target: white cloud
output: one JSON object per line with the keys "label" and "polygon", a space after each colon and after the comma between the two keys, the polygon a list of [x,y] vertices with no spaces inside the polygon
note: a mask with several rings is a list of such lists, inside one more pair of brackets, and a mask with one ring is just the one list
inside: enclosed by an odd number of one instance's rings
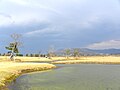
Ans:
{"label": "white cloud", "polygon": [[0,13],[0,26],[4,26],[9,25],[13,23],[12,17],[11,16],[4,13]]}
{"label": "white cloud", "polygon": [[92,44],[87,46],[87,48],[94,49],[107,49],[111,48],[120,49],[120,40],[108,40],[110,41],[106,41]]}
{"label": "white cloud", "polygon": [[103,19],[101,18],[103,18],[101,14],[92,14],[94,15],[90,15],[86,17],[82,22],[81,20],[80,26],[83,28],[87,28],[94,27],[95,22],[96,23],[98,23],[102,22]]}
{"label": "white cloud", "polygon": [[23,5],[27,5],[28,3],[24,0],[8,0],[8,1],[18,4]]}
{"label": "white cloud", "polygon": [[48,26],[48,28],[37,30],[31,31],[24,34],[24,36],[30,37],[37,36],[42,36],[40,35],[45,36],[51,34],[53,34],[51,35],[55,34],[55,36],[59,34],[57,33],[58,31],[57,32],[56,27],[50,28]]}
{"label": "white cloud", "polygon": [[[23,25],[33,22],[49,22],[51,17],[54,17],[62,13],[60,12],[54,8],[53,8],[49,6],[43,5],[37,1],[33,2],[29,0],[5,0],[3,1],[1,2],[3,3],[0,3],[0,26],[2,26],[6,24],[7,25],[9,25],[9,23],[14,22],[14,25]],[[3,14],[6,13],[7,13],[13,18],[8,17],[8,15]],[[2,12],[3,12],[2,15],[1,12]],[[9,9],[7,8],[10,7]]]}
{"label": "white cloud", "polygon": [[54,8],[53,8],[49,5],[42,4],[38,1],[26,0],[9,0],[10,2],[23,6],[31,8],[38,8],[39,10],[39,8],[43,9],[54,12],[60,14],[60,12]]}
{"label": "white cloud", "polygon": [[[67,46],[75,46],[79,47],[88,45],[89,44],[94,41],[95,42],[102,40],[104,41],[105,40],[109,38],[114,39],[120,38],[120,27],[115,27],[120,24],[120,5],[118,4],[118,0],[4,0],[0,1],[0,14],[0,26],[0,30],[2,34],[13,32],[17,32],[17,33],[21,32],[26,34],[23,34],[28,37],[36,38],[36,40],[42,37],[48,36],[46,41],[52,38],[52,39],[56,40],[56,44],[59,43],[59,40],[64,41],[60,44],[64,46],[65,46],[65,42]],[[112,48],[119,48],[120,44],[119,45],[119,41],[113,40],[109,41],[92,44],[87,47],[97,49]],[[7,28],[1,28],[3,26],[8,26],[6,25],[10,25],[11,26]],[[44,23],[49,23],[49,25],[44,26]],[[52,36],[57,36],[55,37],[50,37]],[[58,29],[54,28],[53,27],[58,27],[56,28]],[[68,42],[65,41],[71,40]],[[1,34],[0,37],[2,38]],[[5,13],[7,14],[2,14]],[[43,28],[45,29],[40,29]],[[61,34],[62,36],[59,35]],[[109,34],[108,36],[106,35]],[[27,42],[30,43],[32,42]]]}
{"label": "white cloud", "polygon": [[[108,12],[112,12],[113,14],[113,9],[110,11],[111,8],[108,9],[108,6],[111,6],[112,8],[112,5],[113,4],[109,3],[110,5],[103,4],[104,0],[100,1],[102,0],[96,2],[95,0],[90,1],[88,0],[69,0],[71,1],[65,0],[67,1],[63,0],[3,0],[4,3],[0,3],[0,7],[4,10],[3,11],[8,13],[9,12],[10,16],[11,14],[13,18],[12,18],[15,24],[21,24],[28,23],[32,21],[36,21],[37,20],[38,22],[45,21],[49,21],[55,23],[57,23],[53,21],[61,22],[59,21],[64,21],[61,23],[66,24],[68,22],[80,23],[80,27],[88,28],[95,23],[96,23],[101,20],[104,16],[104,14],[102,17],[101,13],[109,13],[105,16],[112,15]],[[102,3],[105,10],[101,9],[101,7]],[[112,2],[112,0],[108,1],[108,0],[104,2]],[[8,6],[7,9],[4,5],[6,5]],[[94,15],[97,13],[99,13],[98,15]],[[9,7],[11,8],[9,10],[8,7]],[[115,2],[114,4],[113,6],[115,6]],[[100,4],[100,5],[97,4],[101,3]],[[115,7],[115,9],[114,12],[116,9]],[[119,16],[118,13],[117,15]],[[5,7],[5,11],[4,9]]]}

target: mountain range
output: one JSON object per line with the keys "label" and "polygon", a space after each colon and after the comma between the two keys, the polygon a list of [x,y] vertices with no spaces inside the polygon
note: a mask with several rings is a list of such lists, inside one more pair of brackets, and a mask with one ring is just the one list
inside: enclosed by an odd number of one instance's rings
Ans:
{"label": "mountain range", "polygon": [[120,54],[120,49],[107,49],[97,50],[85,48],[81,48],[80,51],[80,52],[84,53],[88,54],[86,53],[91,54]]}
{"label": "mountain range", "polygon": [[[80,54],[83,55],[109,55],[114,54],[112,55],[116,54],[120,54],[120,49],[107,49],[97,50],[85,48],[76,48],[79,49]],[[63,55],[63,51],[65,53],[64,49],[59,49],[61,50],[58,50],[54,53],[57,53],[59,55]],[[72,53],[74,49],[74,48],[69,49],[71,50]]]}

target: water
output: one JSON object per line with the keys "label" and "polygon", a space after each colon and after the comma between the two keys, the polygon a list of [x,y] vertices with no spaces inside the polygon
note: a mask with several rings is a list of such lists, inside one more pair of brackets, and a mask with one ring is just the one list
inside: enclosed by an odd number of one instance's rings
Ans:
{"label": "water", "polygon": [[50,71],[44,72],[40,72],[29,74],[23,75],[16,79],[16,81],[12,83],[9,87],[9,90],[120,90],[120,65],[105,65],[87,64],[72,64],[70,65],[57,65],[61,67],[60,68]]}

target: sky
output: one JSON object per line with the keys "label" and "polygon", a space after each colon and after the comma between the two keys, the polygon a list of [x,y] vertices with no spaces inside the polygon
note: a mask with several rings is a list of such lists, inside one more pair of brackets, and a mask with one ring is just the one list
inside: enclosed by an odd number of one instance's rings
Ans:
{"label": "sky", "polygon": [[46,51],[48,50],[50,46],[54,46],[55,49],[72,48],[79,48],[100,49],[106,49],[113,48],[120,49],[120,0],[0,0],[0,52],[6,52],[5,48],[4,47],[9,45],[9,43],[13,41],[10,36],[11,34],[15,33],[22,34],[22,36],[20,40],[23,44],[20,48],[21,53],[36,53],[40,51]]}

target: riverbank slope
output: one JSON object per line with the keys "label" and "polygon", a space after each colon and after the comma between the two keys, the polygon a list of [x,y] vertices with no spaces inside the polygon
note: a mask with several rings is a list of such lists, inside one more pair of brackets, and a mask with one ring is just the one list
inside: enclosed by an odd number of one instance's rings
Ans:
{"label": "riverbank slope", "polygon": [[0,62],[0,90],[5,90],[4,87],[5,87],[7,83],[9,83],[14,80],[19,76],[24,73],[26,73],[36,71],[40,71],[52,69],[57,67],[56,66],[51,64],[43,63],[22,63],[18,62],[20,63],[14,62]]}

